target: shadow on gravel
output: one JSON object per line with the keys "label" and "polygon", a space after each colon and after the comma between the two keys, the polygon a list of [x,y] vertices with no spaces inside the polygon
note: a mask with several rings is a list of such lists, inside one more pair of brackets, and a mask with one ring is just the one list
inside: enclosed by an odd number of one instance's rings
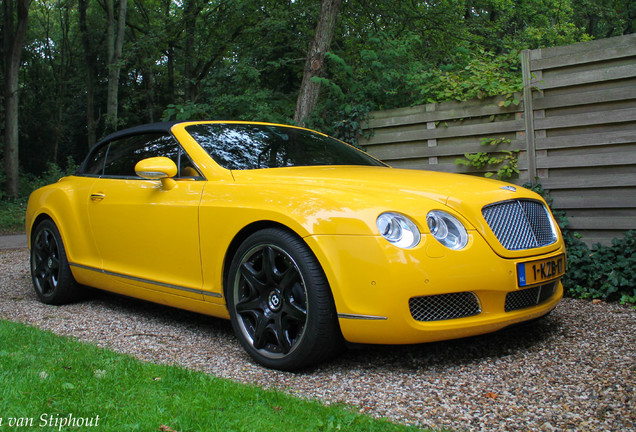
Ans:
{"label": "shadow on gravel", "polygon": [[423,369],[434,369],[438,368],[447,369],[486,360],[501,359],[524,352],[538,349],[548,340],[557,335],[561,326],[560,320],[553,314],[527,324],[507,328],[494,333],[466,338],[425,344],[392,346],[388,345],[357,345],[348,350],[339,358],[334,361],[334,366],[349,368],[359,368],[369,370],[381,370],[389,368],[394,371],[402,369],[406,372],[411,372]]}
{"label": "shadow on gravel", "polygon": [[94,304],[98,304],[105,308],[128,315],[132,315],[154,321],[159,324],[167,326],[183,327],[208,332],[212,332],[220,336],[226,335],[233,338],[233,333],[230,321],[159,304],[95,289],[88,288],[92,291],[82,303]]}
{"label": "shadow on gravel", "polygon": [[[503,358],[538,348],[548,340],[558,334],[561,324],[557,315],[553,314],[537,321],[509,328],[490,334],[454,340],[415,345],[353,345],[329,363],[304,371],[308,374],[320,373],[323,367],[346,370],[357,369],[382,371],[388,369],[394,371],[402,369],[406,372],[439,368],[446,369],[492,359]],[[166,326],[185,327],[190,329],[215,335],[235,341],[231,325],[229,321],[97,290],[95,290],[85,302],[98,304],[106,308],[128,315],[134,315]]]}

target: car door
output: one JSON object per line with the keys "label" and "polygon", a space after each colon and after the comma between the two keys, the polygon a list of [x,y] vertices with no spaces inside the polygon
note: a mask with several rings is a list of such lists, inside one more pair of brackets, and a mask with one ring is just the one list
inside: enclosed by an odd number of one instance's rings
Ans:
{"label": "car door", "polygon": [[[198,207],[205,182],[181,147],[171,135],[154,133],[130,136],[110,142],[106,150],[103,174],[92,184],[88,212],[93,235],[102,260],[102,271],[107,274],[126,279],[129,284],[136,284],[156,290],[193,298],[201,299],[202,280],[198,225]],[[161,181],[144,179],[136,176],[134,169],[136,163],[144,158],[163,156],[171,158],[178,165],[178,173],[175,177],[177,185],[169,190],[163,188]]]}

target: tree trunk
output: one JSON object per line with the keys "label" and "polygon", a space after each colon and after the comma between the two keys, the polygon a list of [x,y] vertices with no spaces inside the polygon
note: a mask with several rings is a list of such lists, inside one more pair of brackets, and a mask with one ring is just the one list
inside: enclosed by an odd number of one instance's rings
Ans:
{"label": "tree trunk", "polygon": [[19,161],[18,154],[19,148],[18,115],[19,97],[18,90],[19,74],[21,53],[24,45],[28,23],[28,16],[31,0],[16,0],[15,5],[17,9],[17,24],[14,22],[14,0],[4,0],[4,51],[6,55],[5,60],[5,84],[4,88],[5,96],[5,125],[4,136],[5,142],[4,157],[6,180],[6,191],[9,197],[17,197],[19,192]]}
{"label": "tree trunk", "polygon": [[175,53],[174,48],[171,43],[167,51],[168,84],[169,104],[176,104],[175,78]]}
{"label": "tree trunk", "polygon": [[317,103],[320,89],[320,83],[312,81],[312,77],[320,77],[323,71],[324,57],[330,46],[334,35],[338,15],[343,0],[321,0],[321,7],[317,26],[313,37],[310,43],[306,59],[303,76],[295,110],[294,121],[301,126],[305,126],[306,119],[311,113]]}
{"label": "tree trunk", "polygon": [[118,126],[118,95],[120,72],[121,66],[120,61],[122,56],[127,5],[127,0],[119,0],[119,5],[118,18],[115,23],[114,10],[114,0],[106,0],[106,5],[108,24],[107,30],[108,74],[107,112],[105,126],[107,133],[117,130]]}
{"label": "tree trunk", "polygon": [[[55,97],[57,106],[55,124],[55,137],[53,145],[52,161],[58,165],[58,159],[60,144],[62,140],[64,129],[64,120],[63,116],[66,104],[67,88],[68,77],[71,65],[71,59],[72,55],[69,37],[71,24],[70,19],[70,11],[68,7],[59,13],[59,23],[61,31],[62,42],[59,46],[59,64],[56,64],[55,57],[51,51],[47,48],[47,55],[49,59],[51,70],[54,71],[54,76],[56,83],[56,89],[57,93]],[[46,38],[50,38],[48,27]]]}
{"label": "tree trunk", "polygon": [[[146,94],[147,120],[151,123],[155,121],[154,114],[155,103],[154,94],[154,75],[153,70],[151,65],[147,65],[144,67],[142,67],[142,79],[145,89]],[[140,58],[139,64],[143,64],[143,62]]]}
{"label": "tree trunk", "polygon": [[185,28],[184,49],[184,60],[185,102],[190,101],[195,102],[197,97],[195,82],[195,47],[196,25],[197,18],[201,11],[202,7],[197,0],[188,0],[184,2],[184,24]]}
{"label": "tree trunk", "polygon": [[86,87],[87,103],[86,110],[87,132],[87,141],[89,151],[96,143],[96,137],[97,121],[95,117],[94,103],[95,95],[95,83],[97,72],[97,55],[91,46],[86,17],[89,0],[79,0],[78,4],[79,14],[79,22],[86,65],[87,69],[86,78]]}

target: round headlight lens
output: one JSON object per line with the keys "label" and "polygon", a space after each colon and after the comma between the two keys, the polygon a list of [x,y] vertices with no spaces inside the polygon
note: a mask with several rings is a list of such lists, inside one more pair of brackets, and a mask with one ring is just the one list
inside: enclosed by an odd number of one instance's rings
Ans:
{"label": "round headlight lens", "polygon": [[406,249],[412,248],[418,245],[421,237],[419,230],[415,224],[409,219],[407,217],[397,213],[388,212],[380,215],[377,219],[376,224],[381,235],[388,241],[398,247]]}
{"label": "round headlight lens", "polygon": [[460,221],[453,216],[443,211],[430,211],[427,216],[427,223],[431,233],[435,238],[439,242],[450,249],[457,250],[463,249],[466,245],[468,241],[468,235],[466,230]]}

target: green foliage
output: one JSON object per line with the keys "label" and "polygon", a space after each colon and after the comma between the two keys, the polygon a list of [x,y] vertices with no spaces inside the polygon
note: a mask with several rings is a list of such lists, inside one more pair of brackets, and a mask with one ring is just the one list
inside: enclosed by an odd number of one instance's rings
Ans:
{"label": "green foliage", "polygon": [[[349,0],[342,5],[334,38],[321,76],[316,78],[322,85],[319,102],[311,118],[312,126],[355,143],[354,132],[367,111],[410,106],[415,104],[485,97],[498,94],[513,95],[522,86],[518,52],[524,49],[546,47],[633,32],[635,7],[629,0],[547,0],[535,1],[491,0],[412,2]],[[128,2],[119,91],[119,119],[122,127],[164,119],[232,119],[291,123],[308,47],[321,3],[314,0],[277,1],[235,0],[209,2],[148,0]],[[80,31],[78,1],[31,1],[29,26],[20,76],[20,163],[23,171],[38,175],[47,169],[47,162],[64,163],[64,154],[82,160],[88,150],[87,106],[88,76],[94,76],[94,113],[97,139],[105,132],[107,73],[106,14],[102,2],[88,0],[86,35]],[[503,104],[516,104],[514,96]]]}
{"label": "green foliage", "polygon": [[619,301],[624,304],[629,303],[636,304],[636,250],[636,231],[628,231],[623,238],[613,240],[609,247],[598,243],[590,250],[585,243],[576,236],[570,236],[567,243],[568,257],[568,272],[564,280],[564,287],[568,295],[579,298],[600,299],[610,301]]}
{"label": "green foliage", "polygon": [[636,32],[636,3],[632,0],[572,0],[572,7],[575,11],[573,15],[573,25],[580,28],[593,38],[597,39],[623,35]]}
{"label": "green foliage", "polygon": [[501,101],[497,104],[501,107],[508,107],[512,105],[518,106],[521,102],[516,96],[514,93],[510,93],[506,95],[505,96],[505,100]]}
{"label": "green foliage", "polygon": [[418,87],[420,96],[415,103],[428,103],[454,100],[461,101],[470,99],[490,97],[502,94],[513,94],[523,89],[519,51],[513,50],[498,55],[482,49],[473,50],[459,49],[451,63],[441,68],[424,71],[418,79],[422,82]]}
{"label": "green foliage", "polygon": [[[507,180],[519,173],[518,166],[518,160],[519,150],[508,151],[506,150],[498,150],[491,152],[465,153],[465,159],[457,158],[454,164],[468,166],[479,170],[486,168],[491,170],[484,174],[485,177],[491,177],[496,174],[497,178],[501,180]],[[507,145],[511,143],[510,139],[503,137],[498,138],[483,138],[480,144],[483,146],[497,146],[502,144]]]}
{"label": "green foliage", "polygon": [[[67,159],[66,168],[63,169],[56,164],[52,163],[48,163],[47,169],[43,172],[41,176],[36,176],[30,173],[21,172],[19,190],[20,194],[18,198],[12,199],[0,199],[0,234],[10,234],[24,231],[25,225],[25,215],[28,196],[34,190],[45,185],[57,182],[60,178],[72,174],[77,170],[78,166],[70,156]],[[4,168],[0,166],[0,185],[4,177]],[[3,194],[0,189],[0,198]]]}
{"label": "green foliage", "polygon": [[336,121],[333,127],[333,136],[343,141],[353,145],[358,145],[358,137],[362,135],[362,129],[368,119],[369,111],[368,106],[362,105],[345,105],[344,109],[339,112],[339,116],[343,120]]}
{"label": "green foliage", "polygon": [[0,200],[4,199],[6,196],[4,185],[6,181],[6,175],[5,170],[4,163],[0,165],[0,186],[2,186],[0,189]]}
{"label": "green foliage", "polygon": [[536,48],[567,45],[578,42],[588,41],[592,39],[584,30],[571,23],[562,23],[554,26],[540,27],[528,27],[524,29],[520,36],[530,48]]}
{"label": "green foliage", "polygon": [[68,156],[66,162],[66,167],[64,168],[52,162],[47,163],[47,167],[41,176],[35,176],[31,174],[25,174],[21,176],[20,193],[20,197],[27,197],[34,190],[40,187],[57,182],[60,178],[74,174],[78,170],[79,166],[70,155]]}
{"label": "green foliage", "polygon": [[[307,120],[307,126],[314,129],[319,130],[354,146],[358,146],[358,139],[363,133],[363,128],[367,124],[370,108],[366,105],[354,105],[347,104],[343,108],[336,111],[331,115],[320,115],[315,111]],[[367,130],[366,134],[369,136],[371,132]]]}
{"label": "green foliage", "polygon": [[174,120],[179,121],[210,119],[210,112],[212,112],[212,107],[208,104],[188,102],[181,104],[169,104],[164,111],[162,117],[162,121],[169,121]]}
{"label": "green foliage", "polygon": [[[40,415],[51,415],[55,418],[67,418],[70,413],[75,418],[99,418],[98,426],[85,428],[101,431],[151,431],[164,430],[187,431],[368,431],[415,431],[420,429],[392,423],[360,414],[348,407],[336,404],[328,406],[294,397],[276,390],[266,390],[178,367],[141,362],[132,357],[68,339],[21,324],[0,320],[0,391],[3,396],[0,400],[0,411],[6,428],[8,418],[34,418],[33,427],[17,427],[17,431],[52,430],[59,431],[58,427],[39,428]],[[76,430],[73,426],[61,430]]]}
{"label": "green foliage", "polygon": [[[619,301],[623,304],[636,304],[636,249],[636,230],[628,231],[623,238],[613,240],[610,246],[596,244],[590,249],[579,234],[568,229],[567,215],[562,211],[552,211],[563,233],[567,251],[568,269],[562,280],[566,296],[584,299],[601,299],[607,301]],[[523,186],[531,189],[545,197],[548,204],[552,206],[552,200],[548,191],[544,190],[539,184],[527,184]]]}
{"label": "green foliage", "polygon": [[9,199],[0,201],[0,235],[12,234],[25,231],[25,225],[26,199]]}
{"label": "green foliage", "polygon": [[[475,39],[489,50],[498,52],[511,47],[533,49],[559,45],[565,45],[587,39],[584,29],[576,24],[580,15],[586,13],[584,9],[579,9],[576,4],[578,0],[544,0],[536,1],[514,0],[476,0],[471,3],[471,8],[465,16],[466,23]],[[594,2],[601,2],[604,0],[590,0]]]}

